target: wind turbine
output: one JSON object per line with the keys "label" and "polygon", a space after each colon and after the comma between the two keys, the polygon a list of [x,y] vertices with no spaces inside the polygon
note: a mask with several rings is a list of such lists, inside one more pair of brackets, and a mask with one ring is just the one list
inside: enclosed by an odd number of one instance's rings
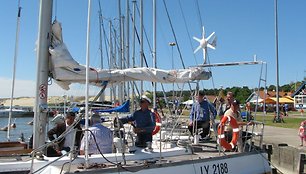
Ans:
{"label": "wind turbine", "polygon": [[203,25],[202,38],[200,39],[196,37],[193,37],[193,39],[194,39],[200,43],[199,45],[194,52],[195,53],[201,49],[202,47],[203,51],[203,53],[204,63],[202,64],[206,64],[206,58],[207,48],[210,48],[215,50],[216,44],[216,38],[215,36],[213,40],[210,44],[209,40],[215,35],[215,32],[211,33],[206,39],[205,36],[205,30]]}

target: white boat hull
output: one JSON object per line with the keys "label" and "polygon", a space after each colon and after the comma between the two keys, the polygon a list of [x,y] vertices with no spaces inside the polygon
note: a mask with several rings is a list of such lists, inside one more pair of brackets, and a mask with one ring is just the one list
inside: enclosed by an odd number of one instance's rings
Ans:
{"label": "white boat hull", "polygon": [[[151,174],[166,174],[183,173],[206,174],[216,173],[217,174],[236,174],[240,173],[253,174],[271,173],[271,169],[267,160],[265,153],[259,153],[253,152],[233,154],[211,157],[207,151],[207,156],[197,157],[197,158],[184,148],[173,148],[163,152],[163,158],[161,163],[159,163],[159,153],[157,152],[149,153],[144,151],[133,154],[126,154],[126,159],[129,163],[123,168],[120,168],[120,173]],[[69,162],[70,158],[69,157],[65,157],[57,161],[53,161],[57,158],[47,158],[42,161],[35,160],[33,171],[35,172],[41,167],[52,161],[54,162],[36,173],[51,174],[60,173],[62,168],[63,164]],[[88,169],[89,170],[77,169],[80,165],[85,163],[85,159],[84,156],[80,156],[72,162],[71,168],[70,172],[93,173],[118,173],[118,169],[116,167]],[[27,162],[3,163],[0,164],[0,172],[6,172],[29,171],[31,163],[28,160]],[[107,162],[99,155],[92,155],[89,160],[89,164],[104,164]],[[106,158],[114,162],[123,162],[121,154],[105,154]],[[142,163],[146,160],[155,161],[157,162],[145,165]],[[63,170],[67,173],[69,164],[66,164]]]}

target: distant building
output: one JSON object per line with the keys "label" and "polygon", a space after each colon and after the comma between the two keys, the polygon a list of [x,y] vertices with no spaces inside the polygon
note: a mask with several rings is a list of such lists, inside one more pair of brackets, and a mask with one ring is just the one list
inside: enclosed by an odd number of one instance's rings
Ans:
{"label": "distant building", "polygon": [[[258,91],[254,91],[246,100],[246,102],[255,103],[257,102],[257,95],[258,97],[258,101],[259,103],[265,101],[263,100],[267,100],[269,98],[275,98],[276,96],[276,92],[274,91],[268,91],[266,95],[262,89],[260,92],[259,90],[259,94],[258,96]],[[279,91],[279,97],[286,97],[291,95],[291,92],[287,92]]]}
{"label": "distant building", "polygon": [[306,107],[306,81],[304,81],[302,85],[290,96],[293,98],[294,98],[294,107],[297,109],[301,109],[301,108],[305,109]]}

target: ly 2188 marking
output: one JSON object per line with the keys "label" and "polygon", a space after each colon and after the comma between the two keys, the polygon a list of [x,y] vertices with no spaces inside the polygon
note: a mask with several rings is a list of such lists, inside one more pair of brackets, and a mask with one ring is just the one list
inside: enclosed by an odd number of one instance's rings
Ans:
{"label": "ly 2188 marking", "polygon": [[220,163],[218,164],[209,165],[201,166],[200,168],[201,174],[227,174],[229,172],[228,168],[227,163]]}

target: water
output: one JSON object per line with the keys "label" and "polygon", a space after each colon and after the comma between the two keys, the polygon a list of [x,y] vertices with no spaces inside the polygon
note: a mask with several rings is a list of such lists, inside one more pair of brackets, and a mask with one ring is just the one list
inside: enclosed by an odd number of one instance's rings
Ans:
{"label": "water", "polygon": [[[11,122],[13,123],[14,121],[15,120],[16,126],[16,128],[15,129],[11,129],[10,134],[10,141],[16,141],[20,140],[18,139],[21,135],[22,132],[24,135],[25,141],[29,141],[28,140],[31,136],[33,132],[33,125],[28,125],[27,123],[33,120],[33,117],[20,117],[16,118],[16,121],[14,116]],[[7,141],[7,131],[0,131],[0,142]],[[0,128],[7,126],[8,120],[7,116],[6,118],[0,117]]]}

